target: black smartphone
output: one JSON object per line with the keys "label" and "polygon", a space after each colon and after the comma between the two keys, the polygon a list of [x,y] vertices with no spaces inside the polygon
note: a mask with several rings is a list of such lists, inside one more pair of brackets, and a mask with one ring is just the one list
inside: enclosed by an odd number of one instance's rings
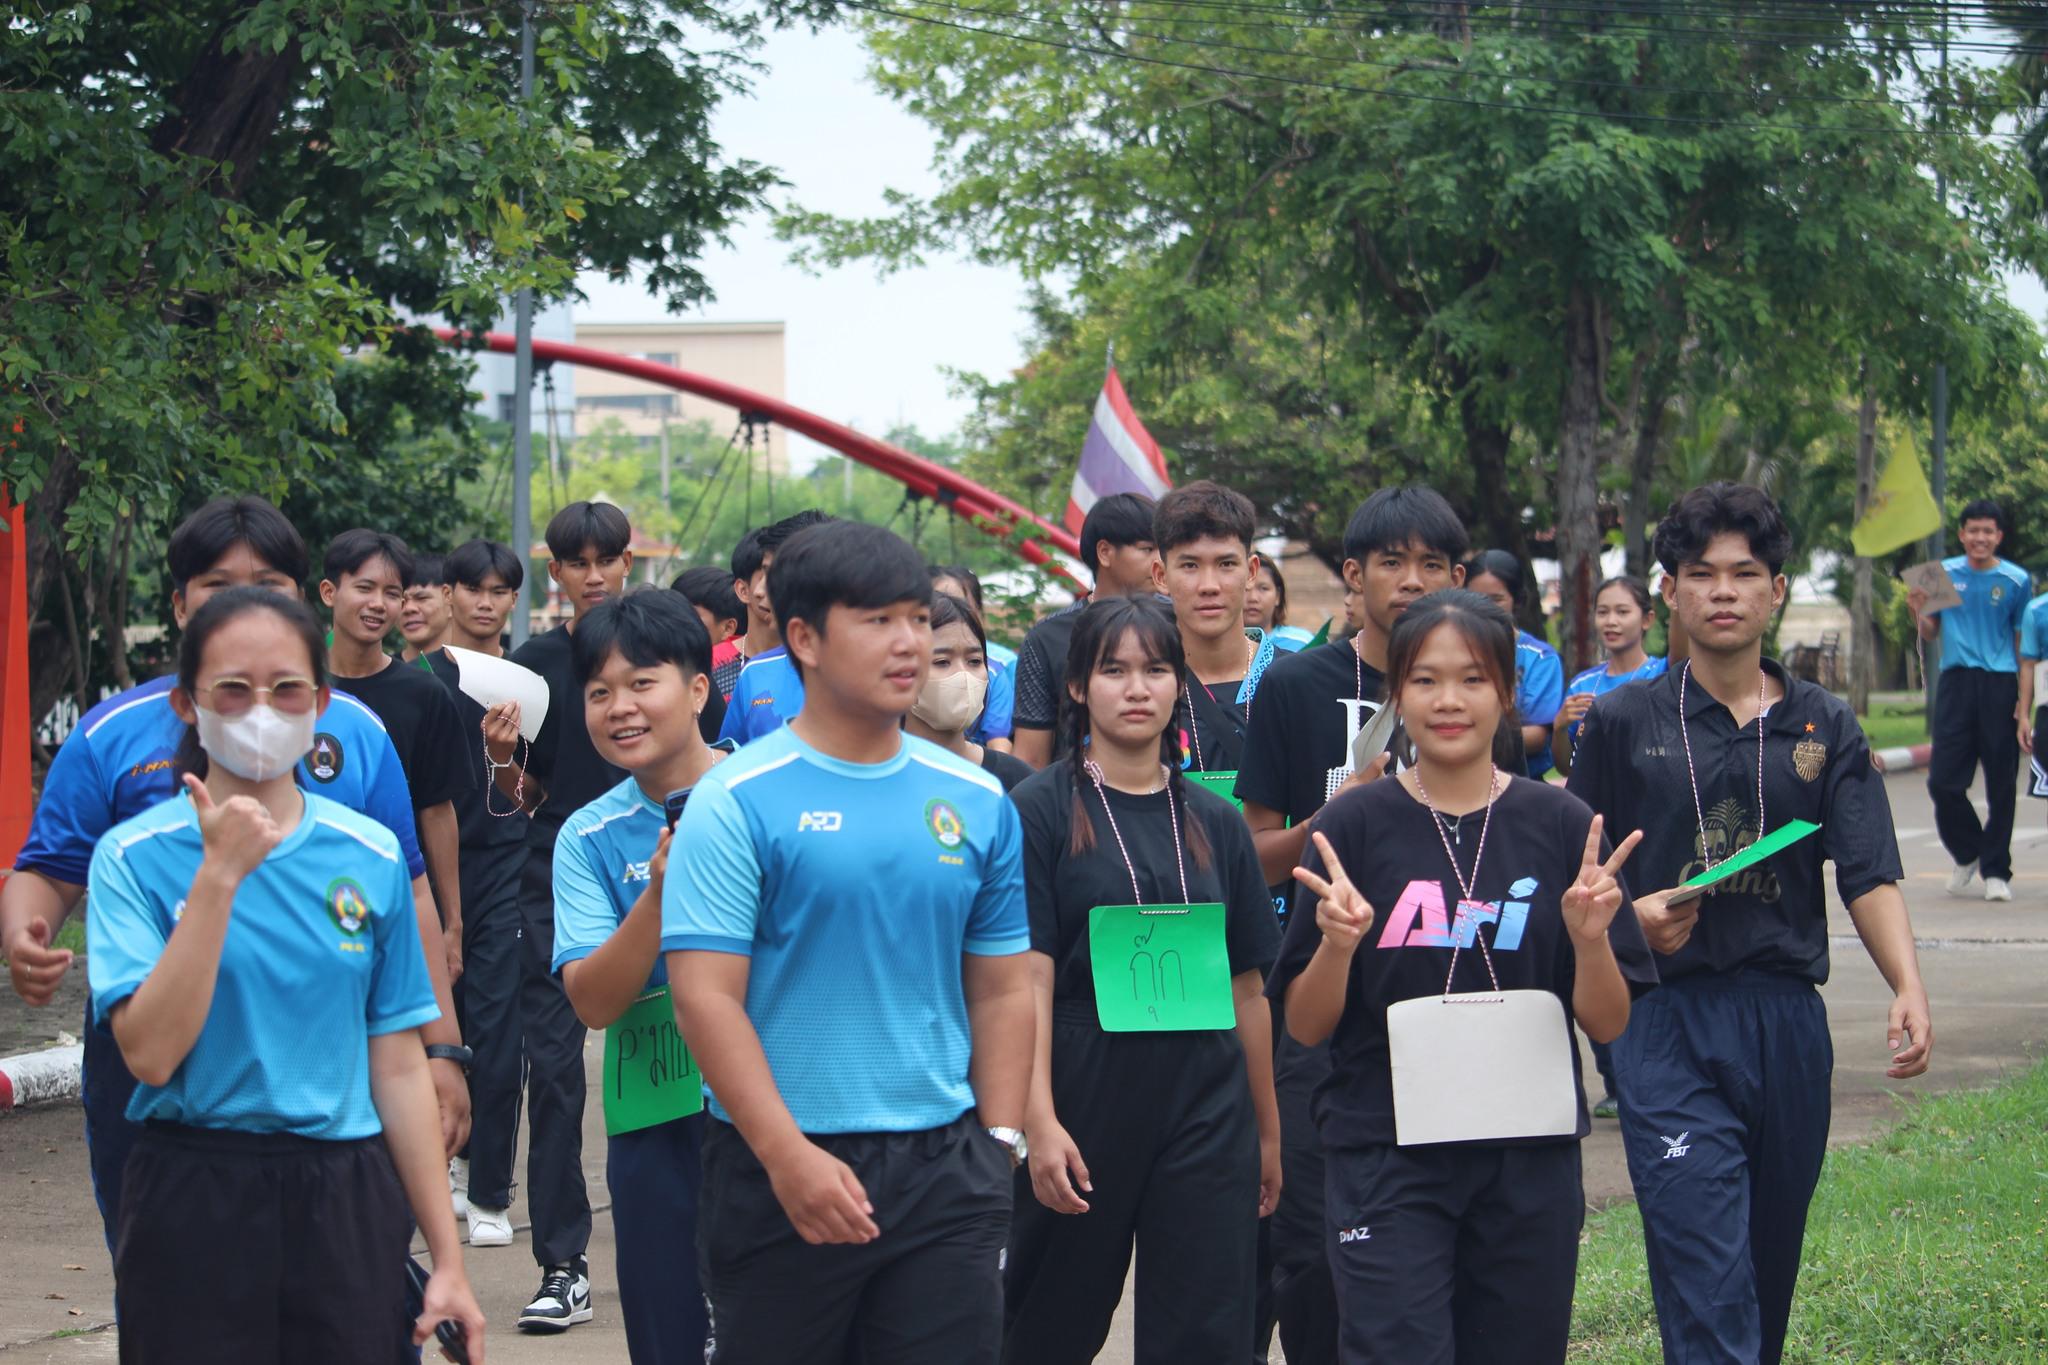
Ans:
{"label": "black smartphone", "polygon": [[684,810],[693,789],[686,788],[670,791],[664,801],[664,806],[667,828],[672,832]]}
{"label": "black smartphone", "polygon": [[[444,1319],[435,1326],[435,1335],[444,1354],[458,1365],[469,1365],[470,1358],[466,1348],[466,1328],[458,1321]],[[407,1272],[416,1298],[423,1298],[428,1274],[415,1258],[407,1257]]]}

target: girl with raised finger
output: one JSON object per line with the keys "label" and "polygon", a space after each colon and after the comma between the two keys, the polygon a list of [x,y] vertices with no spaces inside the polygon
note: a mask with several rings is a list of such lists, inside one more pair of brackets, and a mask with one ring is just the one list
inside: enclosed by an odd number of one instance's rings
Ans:
{"label": "girl with raised finger", "polygon": [[[106,1020],[139,1086],[128,1115],[146,1125],[128,1160],[114,1253],[124,1362],[276,1361],[354,1363],[390,1360],[448,1319],[462,1324],[471,1360],[481,1360],[483,1320],[465,1274],[445,1181],[438,1105],[418,1029],[439,1016],[416,929],[406,863],[390,830],[295,783],[294,767],[313,744],[316,718],[328,699],[321,628],[298,600],[256,587],[217,593],[186,623],[170,705],[189,727],[176,761],[185,791],[109,830],[91,860],[88,970],[96,1016]],[[419,1319],[408,1318],[405,1258],[416,1219],[435,1265]]]}
{"label": "girl with raised finger", "polygon": [[1026,1113],[1027,1168],[1020,1171],[1007,1261],[1005,1361],[1018,1365],[1077,1365],[1094,1360],[1106,1340],[1136,1245],[1135,1360],[1142,1365],[1195,1362],[1235,1365],[1253,1354],[1257,1229],[1279,1197],[1279,1130],[1272,1083],[1270,1013],[1259,993],[1279,937],[1247,824],[1225,800],[1182,779],[1180,764],[1186,673],[1179,630],[1168,610],[1146,598],[1112,598],[1089,606],[1075,625],[1066,664],[1068,754],[1018,786],[1038,1020],[1037,1047]]}
{"label": "girl with raised finger", "polygon": [[1637,834],[1611,850],[1592,811],[1560,788],[1499,772],[1490,742],[1515,693],[1515,627],[1505,611],[1474,592],[1452,589],[1423,596],[1402,615],[1389,638],[1388,694],[1418,752],[1413,768],[1338,796],[1318,815],[1285,940],[1267,991],[1284,1000],[1287,1028],[1302,1045],[1331,1044],[1333,1072],[1316,1099],[1326,1156],[1327,1229],[1345,1365],[1533,1365],[1564,1360],[1583,1207],[1579,1142],[1589,1129],[1571,1024],[1604,1041],[1623,1031],[1633,993],[1655,983],[1655,971],[1618,876]]}

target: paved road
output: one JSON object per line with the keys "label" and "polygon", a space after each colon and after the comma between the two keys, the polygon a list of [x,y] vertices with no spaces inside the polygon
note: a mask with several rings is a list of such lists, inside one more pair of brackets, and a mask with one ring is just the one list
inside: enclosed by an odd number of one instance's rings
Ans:
{"label": "paved road", "polygon": [[[1846,915],[1836,906],[1835,977],[1826,990],[1837,1055],[1834,1141],[1862,1141],[1912,1096],[1947,1087],[1986,1085],[2048,1050],[2048,995],[2040,986],[2048,964],[2048,845],[2043,802],[2021,801],[2014,904],[1996,907],[1944,896],[1948,860],[1934,837],[1931,809],[1920,774],[1901,774],[1887,781],[1907,867],[1906,885],[1933,1005],[1937,1040],[1935,1070],[1924,1080],[1897,1087],[1884,1078],[1884,1018],[1890,995],[1851,934]],[[0,1352],[6,1363],[113,1361],[110,1269],[89,1189],[78,1114],[68,1108],[0,1118],[0,1241],[9,1273],[0,1276]],[[524,1338],[493,1331],[491,1359],[509,1365],[576,1365],[627,1360],[612,1289],[610,1220],[598,1213],[591,1254],[598,1317],[562,1338]],[[472,1252],[469,1263],[489,1317],[507,1324],[538,1280],[523,1236],[512,1248]],[[1616,1126],[1605,1121],[1586,1144],[1587,1190],[1596,1205],[1628,1197],[1628,1186]],[[585,1148],[593,1199],[604,1203],[604,1141],[594,1105]],[[1128,1321],[1123,1321],[1101,1359],[1114,1365],[1130,1361]],[[588,1058],[594,1070],[602,1049],[593,1045]]]}

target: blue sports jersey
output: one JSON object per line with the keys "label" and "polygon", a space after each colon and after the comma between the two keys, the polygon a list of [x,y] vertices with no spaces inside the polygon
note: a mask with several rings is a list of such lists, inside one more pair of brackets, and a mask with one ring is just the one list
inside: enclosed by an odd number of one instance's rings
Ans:
{"label": "blue sports jersey", "polygon": [[[567,963],[588,957],[619,928],[651,880],[650,862],[666,824],[665,806],[647,796],[630,776],[568,817],[557,836],[553,861],[555,934],[552,970],[559,974]],[[665,960],[657,955],[646,990],[666,984]]]}
{"label": "blue sports jersey", "polygon": [[[1516,704],[1522,723],[1528,725],[1549,725],[1555,720],[1564,698],[1564,681],[1561,657],[1552,646],[1525,631],[1518,630],[1516,642]],[[1547,746],[1541,752],[1527,756],[1529,776],[1540,779],[1554,765]]]}
{"label": "blue sports jersey", "polygon": [[783,646],[776,646],[754,657],[741,669],[720,730],[719,739],[745,745],[783,726],[803,709],[804,690],[801,678]]}
{"label": "blue sports jersey", "polygon": [[[420,942],[411,891],[397,842],[387,828],[309,790],[300,822],[236,890],[209,1012],[193,1047],[165,1086],[140,1085],[128,1106],[127,1118],[336,1140],[370,1137],[383,1129],[371,1098],[368,1038],[430,1023],[439,1017]],[[204,855],[191,798],[181,795],[109,830],[92,857],[88,882],[87,967],[94,1009],[100,1020],[138,989],[162,956]]]}
{"label": "blue sports jersey", "polygon": [[975,743],[985,743],[993,739],[1008,739],[1012,736],[1016,677],[1013,667],[998,667],[991,653],[989,660],[989,675],[983,711],[967,729],[966,738]]}
{"label": "blue sports jersey", "polygon": [[[663,949],[734,953],[751,958],[746,1005],[785,1104],[806,1133],[925,1130],[951,1122],[975,1104],[968,1075],[970,1036],[962,982],[962,954],[1010,955],[1029,949],[1019,818],[994,777],[927,742],[905,734],[894,759],[865,766],[821,754],[785,726],[715,767],[698,785],[672,842],[663,897]],[[712,1113],[729,1120],[713,1094]]]}
{"label": "blue sports jersey", "polygon": [[[172,712],[168,696],[176,680],[168,675],[109,698],[88,712],[56,753],[47,774],[28,838],[14,865],[67,883],[84,884],[97,841],[111,828],[177,794],[171,763],[187,726]],[[423,874],[409,790],[396,751],[380,719],[362,702],[338,689],[316,723],[315,747],[296,769],[300,786],[371,818],[397,836],[409,877]]]}
{"label": "blue sports jersey", "polygon": [[[2039,661],[2048,656],[2048,592],[2044,592],[2027,604],[2022,617],[2021,634],[2021,653],[2028,660]],[[2044,704],[2048,704],[2048,698],[2039,698]]]}
{"label": "blue sports jersey", "polygon": [[1999,560],[1988,570],[1970,569],[1967,557],[1958,555],[1942,561],[1962,602],[1939,613],[1941,630],[1941,670],[1963,667],[2010,673],[2017,672],[2013,636],[2020,631],[2031,587],[2027,572],[2009,561]]}
{"label": "blue sports jersey", "polygon": [[[1645,662],[1637,668],[1618,675],[1609,674],[1605,663],[1584,670],[1572,678],[1564,690],[1566,696],[1588,693],[1598,697],[1632,682],[1659,677],[1667,671],[1667,659],[1657,656],[1646,656]],[[1581,722],[1575,722],[1568,728],[1568,739],[1575,746]]]}

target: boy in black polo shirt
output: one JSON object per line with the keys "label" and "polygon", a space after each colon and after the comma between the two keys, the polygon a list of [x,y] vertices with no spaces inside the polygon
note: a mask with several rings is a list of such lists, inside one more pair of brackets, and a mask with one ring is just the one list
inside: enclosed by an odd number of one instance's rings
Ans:
{"label": "boy in black polo shirt", "polygon": [[[1087,604],[1082,600],[1056,611],[1033,626],[1019,650],[1012,738],[1014,756],[1039,769],[1060,755],[1059,720],[1068,646],[1077,612]],[[1093,600],[1153,591],[1153,567],[1157,557],[1153,538],[1153,501],[1139,494],[1119,493],[1098,500],[1087,513],[1080,536],[1081,561],[1094,574]]]}
{"label": "boy in black polo shirt", "polygon": [[1823,861],[1835,863],[1837,889],[1870,956],[1896,994],[1887,1021],[1895,1080],[1924,1072],[1932,1039],[1887,798],[1857,720],[1842,701],[1761,656],[1761,641],[1785,592],[1790,535],[1774,503],[1757,488],[1720,482],[1691,491],[1674,504],[1655,534],[1666,600],[1691,642],[1686,665],[1598,698],[1582,723],[1569,788],[1615,825],[1625,821],[1645,831],[1631,864],[1640,885],[1675,887],[1794,818],[1818,823],[1819,831],[1677,905],[1668,891],[1637,895],[1633,906],[1665,984],[1639,1001],[1627,1030],[1611,1045],[1628,1161],[1639,1203],[1666,1359],[1677,1363],[1779,1361],[1799,1264],[1806,1212],[1821,1170],[1829,1121],[1832,1047],[1818,987],[1829,974]]}
{"label": "boy in black polo shirt", "polygon": [[[1361,604],[1362,624],[1354,636],[1280,658],[1264,677],[1250,722],[1235,790],[1252,830],[1266,880],[1276,888],[1276,910],[1283,913],[1291,898],[1292,869],[1303,861],[1310,820],[1336,792],[1377,775],[1351,772],[1351,742],[1380,707],[1392,627],[1407,606],[1427,593],[1460,584],[1468,543],[1464,526],[1441,495],[1424,486],[1381,489],[1362,503],[1345,529],[1344,579]],[[1284,1183],[1280,1203],[1271,1220],[1274,1303],[1286,1358],[1316,1365],[1336,1359],[1338,1321],[1325,1241],[1322,1151],[1310,1099],[1330,1068],[1328,1044],[1308,1049],[1290,1039],[1276,1016],[1276,1091],[1281,1111]]]}

